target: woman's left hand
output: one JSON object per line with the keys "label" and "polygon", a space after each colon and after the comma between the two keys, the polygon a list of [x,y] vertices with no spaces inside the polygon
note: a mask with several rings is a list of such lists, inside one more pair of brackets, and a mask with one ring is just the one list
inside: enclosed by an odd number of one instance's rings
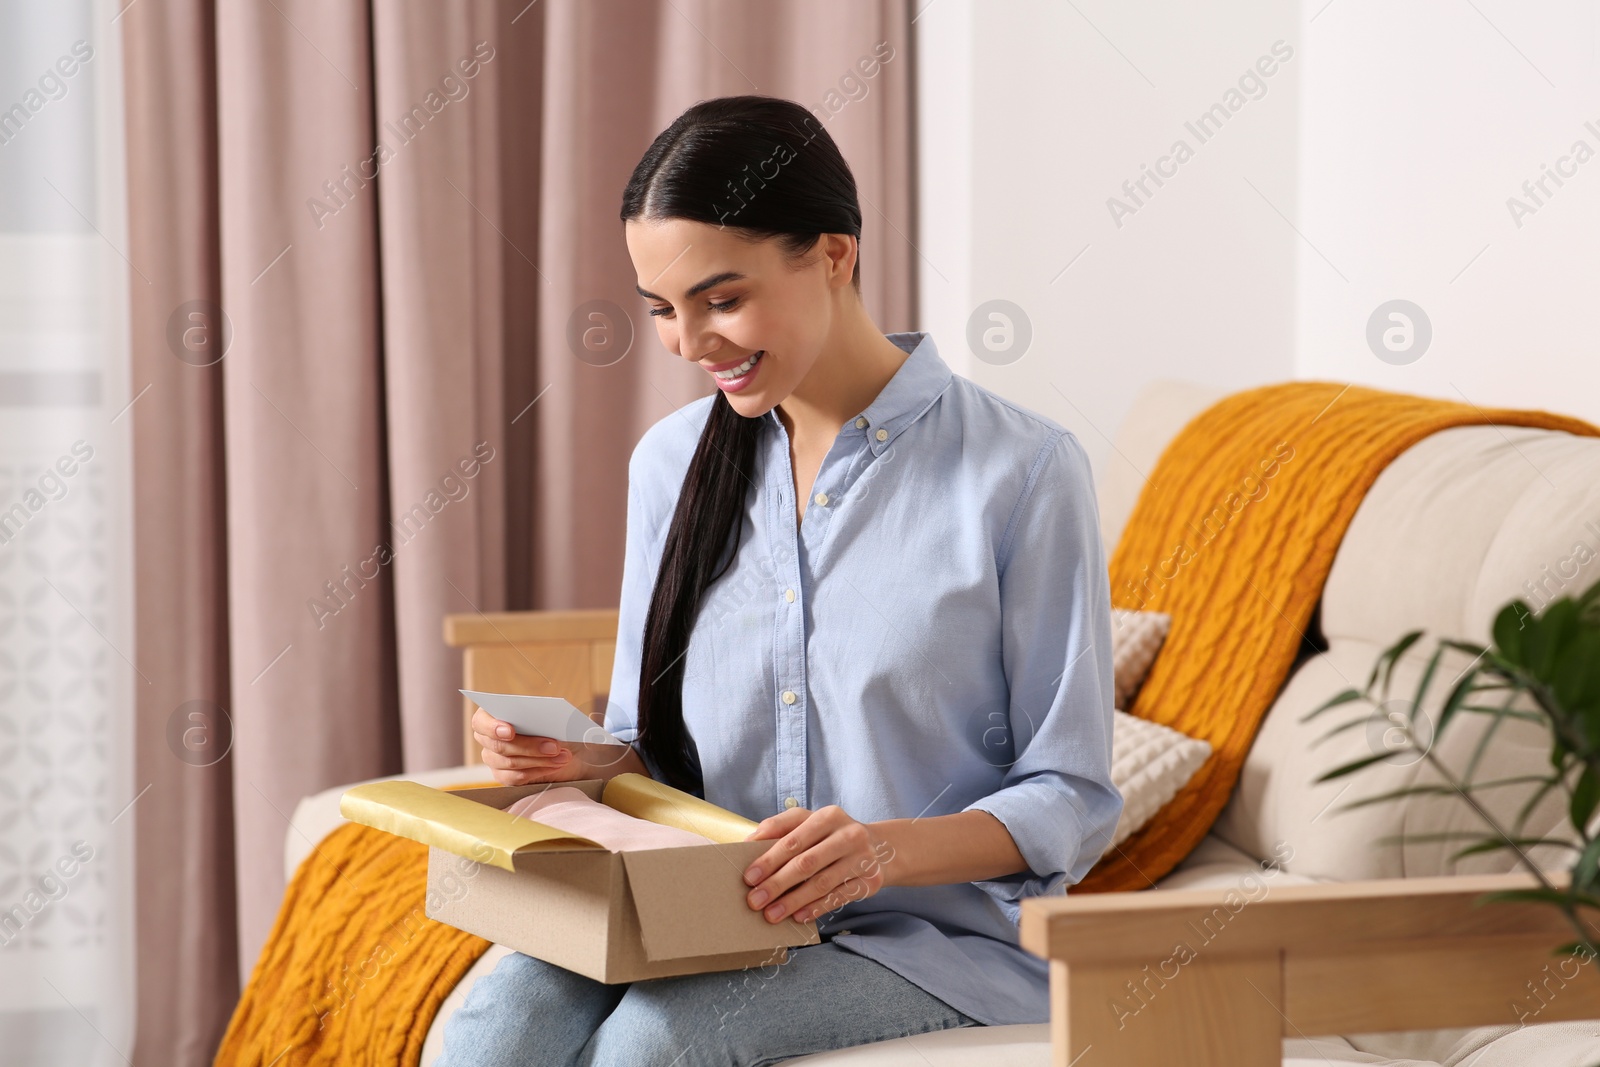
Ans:
{"label": "woman's left hand", "polygon": [[750,908],[763,911],[768,922],[776,923],[791,915],[799,922],[810,921],[849,902],[872,896],[885,885],[884,865],[893,857],[893,848],[867,824],[856,821],[834,804],[813,812],[802,807],[791,808],[763,820],[745,840],[779,839],[775,845],[757,859],[745,872],[745,882],[752,887],[746,896]]}

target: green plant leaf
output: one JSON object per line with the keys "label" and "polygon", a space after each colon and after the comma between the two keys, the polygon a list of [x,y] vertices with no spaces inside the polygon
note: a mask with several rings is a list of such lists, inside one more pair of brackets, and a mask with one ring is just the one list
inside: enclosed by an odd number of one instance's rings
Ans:
{"label": "green plant leaf", "polygon": [[1596,581],[1578,597],[1580,615],[1585,621],[1595,625],[1600,625],[1600,581]]}
{"label": "green plant leaf", "polygon": [[1481,905],[1495,903],[1545,903],[1563,907],[1569,902],[1569,894],[1558,889],[1538,887],[1524,889],[1496,891],[1484,895],[1476,900],[1474,904]]}
{"label": "green plant leaf", "polygon": [[1522,838],[1511,840],[1496,838],[1483,840],[1476,844],[1460,850],[1452,856],[1452,863],[1468,856],[1509,850],[1520,852],[1538,845],[1550,845],[1577,852],[1577,846],[1571,842],[1557,839],[1539,838]]}
{"label": "green plant leaf", "polygon": [[1371,719],[1371,715],[1366,715],[1359,718],[1350,720],[1332,728],[1314,739],[1311,743],[1311,747],[1319,746],[1334,737],[1366,725]]}
{"label": "green plant leaf", "polygon": [[[1462,776],[1469,783],[1475,776],[1478,766],[1483,756],[1488,750],[1492,740],[1508,716],[1504,714],[1495,716],[1478,740],[1470,757]],[[1509,704],[1516,696],[1514,692],[1508,694],[1502,711],[1509,711]]]}
{"label": "green plant leaf", "polygon": [[1503,607],[1497,615],[1492,626],[1493,643],[1500,655],[1513,664],[1521,665],[1525,663],[1525,641],[1528,627],[1537,625],[1538,621],[1526,603],[1518,598]]}
{"label": "green plant leaf", "polygon": [[1562,658],[1566,648],[1580,628],[1577,605],[1571,598],[1562,598],[1550,603],[1524,632],[1524,667],[1539,681],[1547,683],[1552,679],[1556,663]]}
{"label": "green plant leaf", "polygon": [[[1417,630],[1407,633],[1384,653],[1380,660],[1383,665],[1382,694],[1387,697],[1394,668],[1399,658],[1423,636],[1423,631]],[[1369,679],[1368,689],[1370,693],[1372,683]]]}
{"label": "green plant leaf", "polygon": [[1513,832],[1520,833],[1536,807],[1549,793],[1563,785],[1564,781],[1564,776],[1558,773],[1545,779],[1540,787],[1531,794],[1519,812],[1513,824]]}
{"label": "green plant leaf", "polygon": [[1558,704],[1571,715],[1580,715],[1586,710],[1600,706],[1600,627],[1580,629],[1565,645],[1560,658],[1553,666],[1551,678],[1552,693]]}
{"label": "green plant leaf", "polygon": [[1582,832],[1586,829],[1596,809],[1600,804],[1600,774],[1596,773],[1595,767],[1591,765],[1585,768],[1571,794],[1569,812],[1573,826]]}
{"label": "green plant leaf", "polygon": [[1522,775],[1474,783],[1460,788],[1447,784],[1413,784],[1377,794],[1361,797],[1341,805],[1338,810],[1351,810],[1406,797],[1419,796],[1457,796],[1464,792],[1473,793],[1483,790],[1508,786],[1551,782],[1547,777],[1533,775]]}
{"label": "green plant leaf", "polygon": [[1436,647],[1427,664],[1420,678],[1411,702],[1410,717],[1414,721],[1419,709],[1423,707],[1428,692],[1430,688],[1439,663],[1446,650],[1445,645],[1441,644]]}
{"label": "green plant leaf", "polygon": [[1345,764],[1325,773],[1313,781],[1318,784],[1346,776],[1376,763],[1390,759],[1393,754],[1387,752],[1367,757]]}
{"label": "green plant leaf", "polygon": [[1467,840],[1482,840],[1487,836],[1481,831],[1435,831],[1435,832],[1389,835],[1380,840],[1396,842],[1427,843]]}
{"label": "green plant leaf", "polygon": [[1573,883],[1575,888],[1581,892],[1588,892],[1600,886],[1600,836],[1589,841],[1573,868]]}
{"label": "green plant leaf", "polygon": [[1299,720],[1303,723],[1307,722],[1331,708],[1358,700],[1364,699],[1364,694],[1358,690],[1351,688],[1340,692],[1306,714]]}
{"label": "green plant leaf", "polygon": [[1508,777],[1488,780],[1474,783],[1469,787],[1469,791],[1475,792],[1480,790],[1510,785],[1540,783],[1547,783],[1553,780],[1551,776],[1539,775],[1517,775]]}
{"label": "green plant leaf", "polygon": [[1505,707],[1463,704],[1455,710],[1459,713],[1481,714],[1513,719],[1549,728],[1550,723],[1546,716],[1538,712]]}
{"label": "green plant leaf", "polygon": [[1338,810],[1353,810],[1407,797],[1418,796],[1455,796],[1459,794],[1455,788],[1445,785],[1412,785],[1370,796],[1361,797],[1341,805]]}
{"label": "green plant leaf", "polygon": [[1441,735],[1456,713],[1474,693],[1479,668],[1473,667],[1463,673],[1452,688],[1439,713],[1434,734],[1436,739]]}

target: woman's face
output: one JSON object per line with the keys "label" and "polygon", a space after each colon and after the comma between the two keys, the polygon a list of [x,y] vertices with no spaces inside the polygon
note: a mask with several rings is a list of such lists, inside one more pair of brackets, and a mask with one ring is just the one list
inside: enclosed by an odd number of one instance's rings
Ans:
{"label": "woman's face", "polygon": [[848,235],[825,235],[800,269],[785,259],[778,241],[747,242],[712,224],[676,219],[626,222],[625,237],[636,270],[638,291],[647,301],[662,344],[670,351],[701,366],[737,412],[748,418],[762,415],[789,396],[812,368],[832,326],[837,276],[842,268],[844,285],[848,285],[855,258]]}

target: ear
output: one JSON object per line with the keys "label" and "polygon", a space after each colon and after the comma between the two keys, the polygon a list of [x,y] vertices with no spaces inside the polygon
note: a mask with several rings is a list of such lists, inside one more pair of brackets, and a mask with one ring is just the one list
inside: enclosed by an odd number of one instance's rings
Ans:
{"label": "ear", "polygon": [[859,253],[859,241],[855,236],[847,234],[823,234],[819,244],[828,261],[828,284],[832,287],[841,287],[850,285]]}

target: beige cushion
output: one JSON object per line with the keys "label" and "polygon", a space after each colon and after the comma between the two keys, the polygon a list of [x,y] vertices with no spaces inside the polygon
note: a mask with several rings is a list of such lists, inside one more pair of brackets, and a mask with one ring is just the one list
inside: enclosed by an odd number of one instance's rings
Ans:
{"label": "beige cushion", "polygon": [[1163,725],[1135,717],[1119,710],[1114,712],[1111,779],[1123,796],[1124,806],[1116,828],[1107,848],[1115,847],[1146,824],[1188,781],[1201,767],[1212,751],[1211,745]]}
{"label": "beige cushion", "polygon": [[1114,708],[1127,710],[1154,663],[1170,628],[1171,616],[1164,613],[1114,608],[1112,614]]}

